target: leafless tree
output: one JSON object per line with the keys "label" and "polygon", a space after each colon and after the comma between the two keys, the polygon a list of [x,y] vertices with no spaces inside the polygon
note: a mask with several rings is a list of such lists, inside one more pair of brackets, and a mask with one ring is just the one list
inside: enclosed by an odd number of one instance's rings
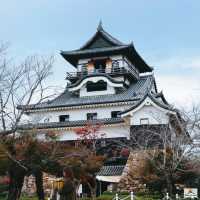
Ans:
{"label": "leafless tree", "polygon": [[15,137],[18,130],[17,129],[20,122],[24,120],[26,108],[35,104],[40,103],[50,98],[56,94],[54,93],[49,93],[51,87],[47,86],[46,82],[51,73],[52,66],[54,61],[54,56],[41,57],[43,56],[31,56],[26,58],[21,64],[15,65],[8,57],[7,53],[8,49],[8,45],[4,43],[0,47],[0,143],[1,151],[12,161],[7,170],[10,178],[11,182],[10,182],[8,199],[18,199],[20,195],[24,177],[28,170],[26,166],[21,163],[5,144],[13,138],[13,141],[15,141]]}
{"label": "leafless tree", "polygon": [[[45,58],[41,56],[31,56],[26,58],[24,62],[16,66],[9,61],[7,54],[7,45],[3,44],[0,47],[0,132],[1,136],[6,135],[10,133],[15,133],[19,122],[23,119],[25,110],[24,108],[28,106],[32,103],[39,103],[45,100],[51,96],[46,92],[51,87],[46,86],[45,82],[51,73],[51,70],[54,59],[53,56],[47,57]],[[17,109],[18,105],[23,105],[22,109]]]}
{"label": "leafless tree", "polygon": [[[131,154],[142,155],[136,158],[132,155],[133,158],[138,161],[137,159],[141,158],[143,163],[144,157],[153,167],[155,172],[161,176],[166,183],[167,188],[168,192],[172,194],[175,187],[175,182],[178,178],[178,176],[181,176],[187,173],[198,172],[200,165],[200,143],[199,145],[200,137],[200,111],[199,107],[193,107],[192,112],[177,111],[177,115],[169,115],[169,123],[161,125],[149,125],[131,126],[131,138],[129,142],[128,148],[130,149]],[[136,177],[139,178],[144,178],[142,177]]]}

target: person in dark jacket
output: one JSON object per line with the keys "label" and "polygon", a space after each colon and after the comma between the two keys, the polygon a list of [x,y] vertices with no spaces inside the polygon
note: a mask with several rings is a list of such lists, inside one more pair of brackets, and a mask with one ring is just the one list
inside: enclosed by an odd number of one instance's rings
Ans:
{"label": "person in dark jacket", "polygon": [[64,182],[62,189],[61,188],[59,192],[60,196],[60,200],[76,200],[76,190],[73,178],[73,173],[71,169],[70,168],[66,168],[63,170]]}

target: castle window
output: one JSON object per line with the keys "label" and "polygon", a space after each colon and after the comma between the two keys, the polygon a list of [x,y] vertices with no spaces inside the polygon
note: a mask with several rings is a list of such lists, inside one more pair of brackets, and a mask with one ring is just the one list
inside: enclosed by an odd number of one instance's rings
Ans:
{"label": "castle window", "polygon": [[95,60],[94,64],[95,68],[95,70],[96,72],[105,73],[106,64],[106,60],[104,59],[98,59],[100,60]]}
{"label": "castle window", "polygon": [[97,118],[97,113],[87,113],[87,120],[96,120]]}
{"label": "castle window", "polygon": [[112,111],[111,114],[111,118],[118,118],[119,116],[120,111]]}
{"label": "castle window", "polygon": [[59,118],[60,123],[61,122],[65,122],[69,121],[69,115],[60,115]]}
{"label": "castle window", "polygon": [[149,123],[149,118],[141,118],[140,120],[140,124],[143,125],[148,125]]}
{"label": "castle window", "polygon": [[119,69],[119,61],[113,61],[112,66],[112,70],[114,71]]}
{"label": "castle window", "polygon": [[87,92],[100,91],[108,90],[107,89],[107,83],[101,80],[96,83],[94,83],[89,81],[86,86],[87,90]]}

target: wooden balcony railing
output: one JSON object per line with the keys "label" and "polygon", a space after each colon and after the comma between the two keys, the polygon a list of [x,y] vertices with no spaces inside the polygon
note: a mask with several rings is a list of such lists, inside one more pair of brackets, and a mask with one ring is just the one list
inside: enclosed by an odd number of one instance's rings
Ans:
{"label": "wooden balcony railing", "polygon": [[87,70],[85,70],[74,72],[67,72],[66,79],[69,80],[79,78],[85,77],[89,75],[100,74],[114,75],[121,75],[130,73],[134,75],[138,80],[139,76],[139,73],[136,71],[128,70],[123,67],[119,67],[117,68],[113,68],[107,69],[109,68],[103,69],[95,69],[91,71]]}

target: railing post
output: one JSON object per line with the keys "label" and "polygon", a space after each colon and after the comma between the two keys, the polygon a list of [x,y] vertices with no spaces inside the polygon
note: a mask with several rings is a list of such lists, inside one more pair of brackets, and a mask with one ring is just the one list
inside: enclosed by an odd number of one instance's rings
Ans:
{"label": "railing post", "polygon": [[60,194],[57,192],[56,196],[56,200],[60,200]]}
{"label": "railing post", "polygon": [[169,193],[166,193],[166,199],[169,200]]}
{"label": "railing post", "polygon": [[132,190],[131,193],[131,200],[134,200],[134,194]]}
{"label": "railing post", "polygon": [[119,200],[118,193],[116,193],[116,198],[114,199]]}

